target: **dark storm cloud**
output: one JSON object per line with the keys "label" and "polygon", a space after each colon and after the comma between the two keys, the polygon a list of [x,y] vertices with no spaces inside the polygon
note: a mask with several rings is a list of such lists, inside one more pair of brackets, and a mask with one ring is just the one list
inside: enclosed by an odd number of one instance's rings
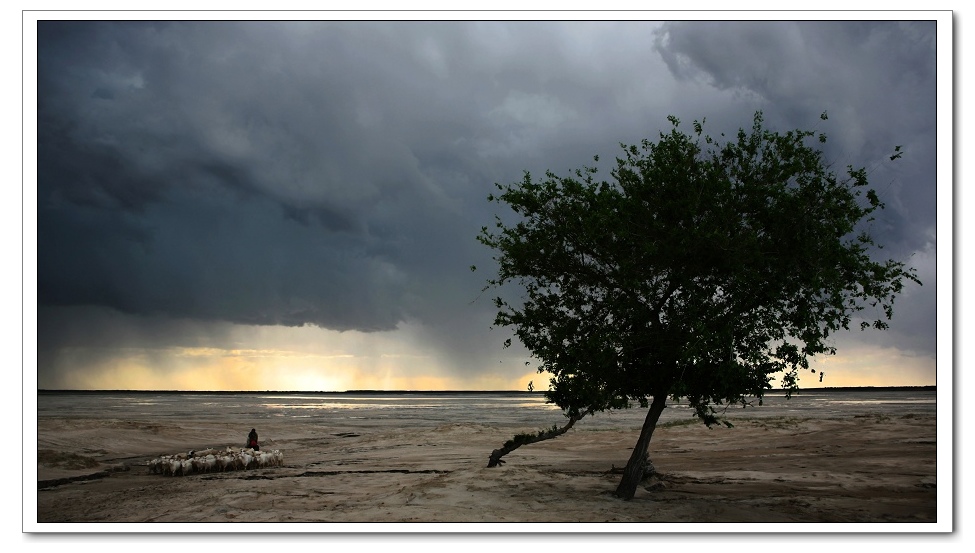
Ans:
{"label": "dark storm cloud", "polygon": [[[657,33],[656,48],[674,76],[683,82],[700,82],[748,98],[756,98],[772,128],[816,128],[830,137],[823,153],[839,174],[849,165],[868,168],[871,187],[876,189],[887,206],[866,229],[886,248],[880,252],[916,268],[925,286],[919,289],[912,283],[895,310],[893,333],[869,339],[933,354],[935,347],[935,301],[936,149],[935,22],[698,22],[690,23],[666,23]],[[902,145],[905,155],[894,163],[889,160],[895,145]],[[830,120],[820,123],[817,115],[826,110]]]}
{"label": "dark storm cloud", "polygon": [[[768,122],[777,127],[811,127],[821,112],[828,112],[830,119],[820,127],[830,138],[825,150],[827,159],[834,160],[838,171],[851,164],[874,170],[870,180],[888,203],[886,226],[878,225],[877,230],[902,253],[923,247],[926,231],[935,223],[935,132],[936,128],[935,45],[935,22],[700,22],[696,23],[667,23],[657,34],[657,50],[675,76],[683,81],[701,79],[718,89],[753,95],[762,99]],[[907,154],[895,164],[888,162],[895,145],[901,145]]]}
{"label": "dark storm cloud", "polygon": [[[316,324],[335,329],[388,330],[404,319],[411,287],[426,290],[428,281],[449,280],[489,255],[473,240],[481,224],[491,221],[486,196],[495,180],[511,180],[554,150],[567,167],[582,150],[550,140],[561,129],[584,125],[609,89],[563,50],[572,37],[555,25],[450,24],[198,23],[194,24],[42,23],[39,29],[39,300],[41,304],[99,304],[131,313],[157,313],[259,324]],[[425,298],[435,306],[467,299],[480,288],[471,276],[460,298]]]}
{"label": "dark storm cloud", "polygon": [[[336,330],[389,330],[404,321],[420,321],[432,341],[458,361],[496,355],[505,336],[484,335],[493,315],[490,300],[474,301],[492,268],[490,253],[474,239],[481,226],[492,222],[496,207],[484,200],[495,182],[518,181],[523,170],[565,172],[589,162],[595,153],[612,160],[620,143],[655,137],[671,112],[687,120],[706,117],[721,132],[749,125],[753,109],[763,109],[771,127],[809,127],[827,109],[837,163],[871,164],[902,143],[907,153],[897,168],[874,173],[892,214],[876,226],[899,255],[921,250],[934,235],[934,28],[926,24],[708,23],[653,24],[649,23],[454,23],[248,22],[224,23],[43,22],[38,25],[38,297],[41,319],[102,320],[71,306],[99,306],[146,319],[201,320],[261,325],[313,324]],[[933,308],[933,295],[912,301]]]}

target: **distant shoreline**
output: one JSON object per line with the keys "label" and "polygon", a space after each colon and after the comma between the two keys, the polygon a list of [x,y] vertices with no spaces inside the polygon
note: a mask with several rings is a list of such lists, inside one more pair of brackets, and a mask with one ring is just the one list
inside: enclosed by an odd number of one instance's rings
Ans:
{"label": "distant shoreline", "polygon": [[[407,394],[430,395],[499,395],[544,395],[544,391],[494,390],[471,391],[465,390],[362,390],[328,391],[274,390],[258,391],[254,390],[240,391],[214,390],[129,390],[122,389],[108,390],[37,389],[38,395],[79,394],[196,394],[229,395],[282,394],[292,395],[303,394],[333,395],[337,394],[352,395],[402,395]],[[879,392],[902,391],[936,391],[936,385],[928,386],[900,386],[878,387],[873,386],[853,387],[831,387],[801,388],[794,394],[801,394],[805,392]],[[785,392],[781,389],[769,390],[767,394]]]}

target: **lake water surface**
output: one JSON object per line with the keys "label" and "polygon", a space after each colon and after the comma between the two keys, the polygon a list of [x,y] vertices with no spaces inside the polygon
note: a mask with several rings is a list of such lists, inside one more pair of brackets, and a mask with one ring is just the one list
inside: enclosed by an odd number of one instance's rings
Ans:
{"label": "lake water surface", "polygon": [[[37,418],[103,418],[126,420],[183,421],[189,419],[200,422],[232,419],[253,420],[292,420],[296,423],[329,421],[350,426],[388,425],[391,421],[412,426],[436,426],[448,423],[470,423],[536,426],[563,423],[560,408],[546,403],[543,394],[523,392],[349,392],[342,393],[274,392],[255,393],[157,392],[38,392]],[[757,400],[752,407],[731,406],[723,413],[728,418],[759,417],[852,417],[858,415],[877,415],[898,416],[909,412],[935,415],[937,392],[933,389],[889,389],[867,388],[858,390],[835,390],[825,389],[800,391],[788,399],[779,391],[768,393],[759,407]],[[594,428],[624,428],[641,426],[647,410],[636,407],[627,410],[599,413],[579,423]],[[661,423],[689,418],[693,413],[686,403],[672,402],[661,416]]]}

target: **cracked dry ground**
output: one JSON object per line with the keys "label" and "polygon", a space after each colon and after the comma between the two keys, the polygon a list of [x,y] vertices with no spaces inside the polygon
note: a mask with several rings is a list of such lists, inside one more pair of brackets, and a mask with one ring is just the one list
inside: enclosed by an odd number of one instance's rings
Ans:
{"label": "cracked dry ground", "polygon": [[[733,428],[708,429],[701,424],[658,427],[651,445],[651,456],[659,474],[645,481],[632,501],[620,501],[612,495],[620,476],[610,470],[625,464],[638,429],[586,430],[583,424],[558,439],[521,448],[508,456],[504,467],[486,468],[487,454],[520,429],[474,424],[454,424],[416,429],[381,426],[348,429],[281,423],[262,430],[266,448],[283,450],[285,466],[234,472],[171,477],[148,474],[144,462],[155,455],[204,446],[203,435],[232,434],[233,428],[172,429],[173,436],[155,436],[148,446],[138,444],[144,429],[139,424],[89,425],[89,439],[108,431],[117,440],[89,457],[98,458],[100,474],[96,479],[38,482],[38,522],[721,522],[935,522],[937,518],[936,422],[933,416],[909,414],[901,417],[863,416],[829,419],[740,419]],[[65,456],[85,454],[75,443],[58,443]]]}

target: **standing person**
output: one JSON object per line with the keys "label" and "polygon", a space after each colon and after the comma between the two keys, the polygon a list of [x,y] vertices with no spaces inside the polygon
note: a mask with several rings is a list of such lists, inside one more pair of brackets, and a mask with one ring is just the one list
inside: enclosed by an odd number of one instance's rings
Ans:
{"label": "standing person", "polygon": [[252,449],[256,451],[260,450],[258,443],[258,435],[256,429],[252,429],[249,434],[248,437],[247,447]]}

